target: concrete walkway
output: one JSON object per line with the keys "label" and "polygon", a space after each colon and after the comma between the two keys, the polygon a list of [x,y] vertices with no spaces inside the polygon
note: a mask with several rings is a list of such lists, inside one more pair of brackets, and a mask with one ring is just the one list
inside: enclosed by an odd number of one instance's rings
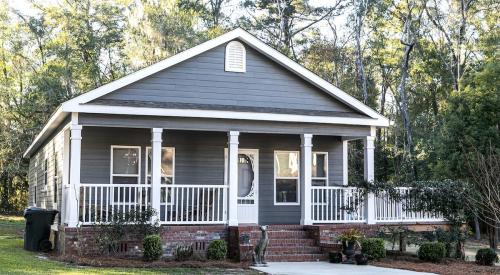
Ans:
{"label": "concrete walkway", "polygon": [[274,275],[330,275],[334,274],[359,275],[430,275],[433,273],[424,273],[412,271],[397,269],[378,267],[367,265],[363,266],[344,264],[333,264],[325,262],[275,262],[271,263],[268,263],[268,267],[252,267],[253,269]]}

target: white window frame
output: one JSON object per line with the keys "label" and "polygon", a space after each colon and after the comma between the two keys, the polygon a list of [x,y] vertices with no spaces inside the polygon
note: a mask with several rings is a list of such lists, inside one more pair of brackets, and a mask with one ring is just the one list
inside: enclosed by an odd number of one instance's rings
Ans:
{"label": "white window frame", "polygon": [[[300,172],[300,151],[286,150],[274,150],[273,157],[274,183],[273,187],[274,191],[273,199],[274,203],[274,205],[279,206],[295,206],[300,205]],[[278,153],[297,153],[298,167],[299,167],[297,175],[297,177],[278,177],[277,175],[276,162],[276,154]],[[277,202],[276,197],[276,193],[277,179],[296,179],[297,181],[297,202]]]}
{"label": "white window frame", "polygon": [[[137,177],[138,181],[137,182],[138,185],[141,184],[141,146],[137,146],[119,145],[111,145],[110,156],[110,183],[114,185],[113,178],[116,177]],[[132,148],[134,149],[138,149],[138,173],[136,174],[114,174],[113,171],[114,162],[113,159],[113,153],[115,148],[124,148],[128,149]]]}
{"label": "white window frame", "polygon": [[[162,147],[162,151],[164,149],[172,149],[173,153],[172,162],[172,175],[166,175],[162,173],[161,176],[162,177],[172,177],[172,184],[175,184],[175,153],[176,155],[175,147]],[[145,162],[146,160],[145,167],[145,184],[147,184],[148,180],[147,182],[148,177],[151,177],[151,174],[148,174],[149,159],[148,158],[148,151],[151,150],[152,147],[151,146],[147,146],[145,152]]]}
{"label": "white window frame", "polygon": [[325,186],[329,186],[329,163],[328,152],[318,151],[313,151],[312,153],[311,172],[311,176],[313,167],[312,164],[313,163],[315,158],[315,154],[320,154],[325,155],[325,177],[313,177],[312,175],[311,187],[312,185],[312,181],[317,180],[324,180],[325,182]]}

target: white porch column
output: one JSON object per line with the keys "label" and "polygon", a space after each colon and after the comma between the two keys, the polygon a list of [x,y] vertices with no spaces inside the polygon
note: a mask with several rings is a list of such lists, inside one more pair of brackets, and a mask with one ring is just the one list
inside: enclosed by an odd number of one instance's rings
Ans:
{"label": "white porch column", "polygon": [[239,131],[230,131],[228,134],[228,186],[229,190],[228,201],[228,222],[229,226],[237,226],[238,224],[237,210],[238,182],[238,154],[239,140],[238,142],[239,135]]}
{"label": "white porch column", "polygon": [[301,216],[301,225],[312,225],[311,214],[311,196],[312,174],[311,168],[312,162],[312,134],[302,134],[301,136],[300,175],[300,184]]}
{"label": "white porch column", "polygon": [[151,166],[151,207],[156,211],[156,215],[155,219],[158,219],[160,216],[160,212],[161,180],[161,162],[162,140],[162,136],[163,128],[152,128],[151,133],[152,133],[151,146],[152,147],[151,156],[152,161]]}
{"label": "white porch column", "polygon": [[342,163],[343,175],[343,185],[346,186],[348,185],[348,156],[349,152],[348,149],[348,140],[342,140],[342,151],[343,159]]}
{"label": "white porch column", "polygon": [[[375,136],[373,135],[371,136],[366,136],[364,140],[364,177],[365,181],[372,182],[374,179],[374,148],[375,148],[374,144]],[[375,224],[376,215],[375,214],[375,196],[373,193],[369,193],[366,202],[366,216],[368,224]]]}
{"label": "white porch column", "polygon": [[70,178],[68,195],[66,203],[66,214],[68,227],[74,227],[78,226],[79,220],[79,211],[80,189],[81,156],[81,142],[82,138],[81,134],[82,130],[82,126],[78,124],[78,113],[72,113],[72,117],[70,129],[71,133],[70,140],[70,145],[71,149],[70,154]]}

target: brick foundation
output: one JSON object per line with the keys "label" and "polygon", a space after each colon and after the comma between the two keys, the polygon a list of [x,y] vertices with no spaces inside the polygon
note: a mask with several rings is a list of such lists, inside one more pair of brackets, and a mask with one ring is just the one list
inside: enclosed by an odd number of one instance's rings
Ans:
{"label": "brick foundation", "polygon": [[[325,260],[329,251],[341,251],[341,246],[336,240],[341,233],[347,230],[355,228],[360,230],[367,237],[375,236],[380,227],[393,226],[401,226],[402,224],[381,225],[353,224],[330,224],[328,225],[313,225],[309,226],[291,225],[270,225],[268,229],[270,242],[268,249],[268,261],[306,261]],[[192,245],[195,258],[202,259],[206,257],[206,253],[209,243],[214,240],[222,239],[228,241],[229,258],[238,261],[251,261],[254,248],[261,236],[260,227],[255,225],[249,226],[201,225],[197,226],[161,226],[160,235],[163,243],[164,257],[173,259],[176,246]],[[68,228],[60,227],[57,235],[58,243],[55,247],[61,255],[102,256],[102,249],[97,246],[96,237],[99,233],[99,229],[91,226],[85,226],[80,228]],[[142,257],[142,237],[126,234],[120,245],[119,256]],[[414,231],[430,231],[438,227],[447,227],[446,223],[440,224],[403,224]]]}
{"label": "brick foundation", "polygon": [[[208,245],[212,240],[222,239],[227,241],[227,226],[223,225],[209,225],[205,226],[162,226],[160,230],[160,234],[163,244],[164,257],[173,259],[175,248],[179,245],[192,245],[195,257],[205,258]],[[102,255],[103,251],[97,244],[96,235],[100,233],[97,228],[90,226],[78,228],[61,228],[59,231],[59,241],[58,250],[61,255],[76,255],[95,256]],[[142,237],[131,234],[126,234],[119,246],[119,255],[123,256],[142,257]]]}

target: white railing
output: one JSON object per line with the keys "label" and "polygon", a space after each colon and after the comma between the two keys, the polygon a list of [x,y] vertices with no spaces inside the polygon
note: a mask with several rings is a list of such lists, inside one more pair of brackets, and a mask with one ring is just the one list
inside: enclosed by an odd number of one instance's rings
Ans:
{"label": "white railing", "polygon": [[160,224],[217,224],[226,223],[227,219],[227,186],[223,185],[162,185],[161,190]]}
{"label": "white railing", "polygon": [[404,199],[402,200],[397,200],[391,197],[388,193],[384,192],[380,193],[375,199],[376,215],[376,221],[380,223],[387,222],[399,222],[440,221],[444,220],[442,216],[431,213],[421,211],[417,212],[409,210],[415,202],[416,198],[413,198],[411,194],[411,188],[401,187],[397,189]]}
{"label": "white railing", "polygon": [[[160,203],[159,220],[161,224],[222,224],[227,222],[227,186],[223,185],[162,185],[160,189]],[[151,185],[141,184],[80,184],[80,222],[84,225],[99,223],[106,223],[111,222],[116,215],[124,215],[132,211],[138,212],[143,211],[150,205],[151,199]]]}
{"label": "white railing", "polygon": [[103,223],[111,222],[116,215],[124,215],[128,212],[132,211],[139,212],[145,210],[150,203],[151,191],[151,186],[146,184],[80,184],[80,203],[79,219],[82,224]]}
{"label": "white railing", "polygon": [[312,211],[311,216],[313,223],[358,223],[365,222],[365,212],[363,200],[361,192],[356,188],[352,187],[330,186],[313,186],[311,189],[311,200],[312,204],[311,211]]}

